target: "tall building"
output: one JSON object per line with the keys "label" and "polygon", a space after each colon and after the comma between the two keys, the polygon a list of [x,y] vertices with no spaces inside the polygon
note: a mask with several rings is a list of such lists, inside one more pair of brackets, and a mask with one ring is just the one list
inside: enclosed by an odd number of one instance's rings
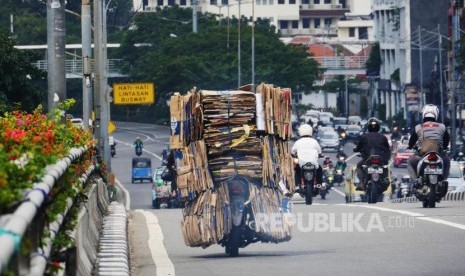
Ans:
{"label": "tall building", "polygon": [[[402,110],[409,121],[418,119],[416,111],[420,110],[425,103],[439,103],[439,68],[443,68],[447,57],[445,51],[441,51],[439,43],[441,36],[447,37],[448,23],[447,17],[449,6],[449,1],[398,0],[373,0],[373,8],[375,39],[380,43],[381,63],[378,85],[377,104],[384,103],[386,107],[386,117],[394,116]],[[439,52],[441,52],[442,64],[439,64]]]}
{"label": "tall building", "polygon": [[[195,3],[198,12],[207,12],[217,14],[221,17],[239,17],[239,14],[250,19],[253,14],[255,18],[269,19],[272,25],[276,26],[277,31],[283,36],[306,35],[311,35],[337,37],[337,26],[340,19],[347,13],[351,12],[351,3],[371,2],[371,0],[134,0],[134,11],[155,11],[157,7],[177,5],[191,8]],[[363,10],[364,4],[358,10]]]}

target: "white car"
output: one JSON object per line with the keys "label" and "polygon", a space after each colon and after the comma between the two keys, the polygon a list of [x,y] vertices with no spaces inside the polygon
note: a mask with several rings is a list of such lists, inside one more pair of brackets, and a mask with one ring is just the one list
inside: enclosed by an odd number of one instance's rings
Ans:
{"label": "white car", "polygon": [[83,119],[81,118],[73,118],[71,119],[70,119],[72,123],[78,126],[83,127]]}
{"label": "white car", "polygon": [[448,191],[452,192],[456,190],[460,187],[464,185],[465,185],[465,181],[464,178],[463,173],[458,162],[454,161],[451,161],[451,163],[449,175],[447,180],[448,182]]}

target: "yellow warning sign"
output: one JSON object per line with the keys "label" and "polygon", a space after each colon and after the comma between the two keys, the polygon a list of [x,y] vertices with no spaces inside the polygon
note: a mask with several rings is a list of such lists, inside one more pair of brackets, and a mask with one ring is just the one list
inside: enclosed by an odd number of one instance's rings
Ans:
{"label": "yellow warning sign", "polygon": [[111,121],[109,121],[108,124],[108,134],[109,134],[113,133],[116,129],[116,125]]}
{"label": "yellow warning sign", "polygon": [[113,100],[114,104],[153,104],[155,96],[154,93],[154,83],[121,83],[119,84],[113,84]]}

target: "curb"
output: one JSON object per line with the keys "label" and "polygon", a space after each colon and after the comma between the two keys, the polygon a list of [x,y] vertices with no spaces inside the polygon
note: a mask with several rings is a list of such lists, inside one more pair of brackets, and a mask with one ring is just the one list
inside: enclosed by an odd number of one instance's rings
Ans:
{"label": "curb", "polygon": [[113,121],[113,122],[116,126],[117,127],[133,126],[150,127],[164,127],[169,128],[169,126],[167,125],[152,124],[144,123],[135,122],[117,121]]}
{"label": "curb", "polygon": [[[442,200],[443,201],[465,201],[465,192],[448,192]],[[400,198],[392,199],[391,202],[394,203],[400,203],[405,202],[409,203],[418,202],[420,201],[415,197],[407,197],[405,198]]]}
{"label": "curb", "polygon": [[100,238],[98,256],[97,254],[96,269],[97,275],[115,275],[130,276],[129,255],[127,233],[127,215],[125,206],[114,201],[107,207],[108,214],[103,219],[103,221]]}

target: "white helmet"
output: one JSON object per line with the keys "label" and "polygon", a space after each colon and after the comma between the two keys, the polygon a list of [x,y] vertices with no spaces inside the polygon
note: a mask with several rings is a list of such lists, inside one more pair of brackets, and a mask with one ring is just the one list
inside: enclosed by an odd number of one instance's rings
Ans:
{"label": "white helmet", "polygon": [[430,104],[426,105],[425,105],[422,110],[422,114],[423,118],[431,118],[436,119],[438,118],[439,110],[437,106]]}
{"label": "white helmet", "polygon": [[313,132],[313,128],[308,124],[303,124],[299,127],[298,132],[301,137],[304,136],[312,136]]}

